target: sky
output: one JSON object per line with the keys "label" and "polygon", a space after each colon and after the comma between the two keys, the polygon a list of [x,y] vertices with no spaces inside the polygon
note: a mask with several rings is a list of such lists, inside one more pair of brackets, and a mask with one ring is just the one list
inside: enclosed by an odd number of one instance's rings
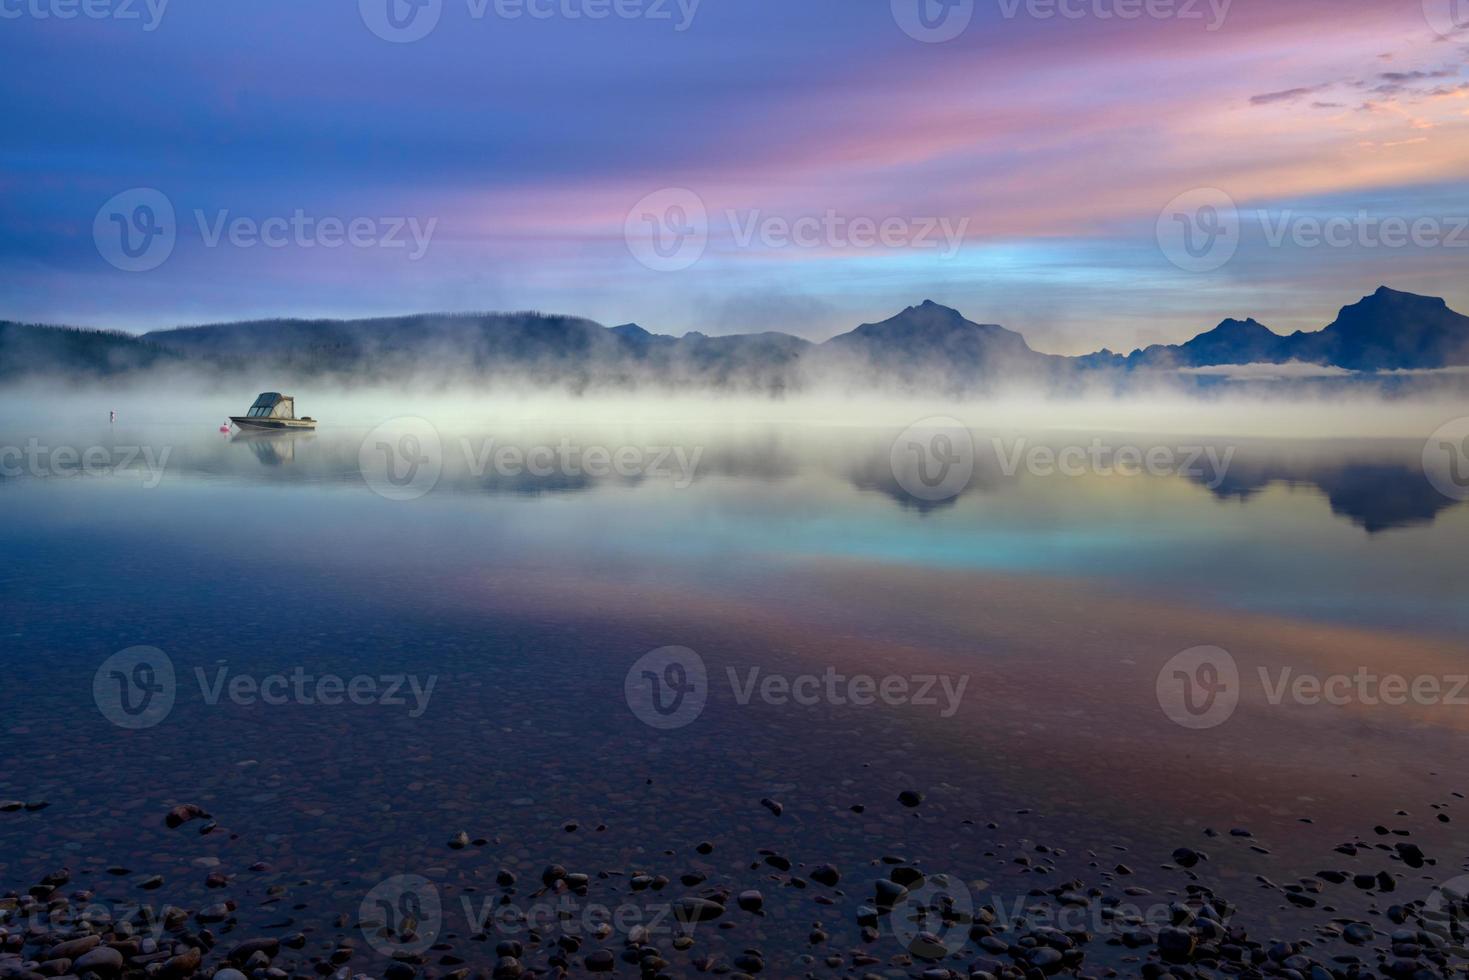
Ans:
{"label": "sky", "polygon": [[0,61],[7,66],[0,139],[0,318],[140,331],[189,323],[284,316],[355,317],[413,312],[540,309],[674,334],[784,331],[819,340],[929,299],[1022,332],[1036,349],[1065,354],[1182,341],[1228,317],[1253,316],[1280,332],[1324,327],[1338,309],[1384,284],[1469,305],[1469,0],[313,0],[0,0]]}

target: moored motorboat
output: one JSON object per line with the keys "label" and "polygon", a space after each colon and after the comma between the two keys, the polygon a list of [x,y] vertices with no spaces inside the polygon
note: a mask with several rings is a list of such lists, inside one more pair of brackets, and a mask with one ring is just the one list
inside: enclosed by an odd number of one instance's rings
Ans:
{"label": "moored motorboat", "polygon": [[231,422],[243,429],[283,430],[288,429],[315,429],[317,422],[311,417],[296,418],[294,412],[294,398],[277,392],[265,392],[258,396],[245,416],[230,416]]}

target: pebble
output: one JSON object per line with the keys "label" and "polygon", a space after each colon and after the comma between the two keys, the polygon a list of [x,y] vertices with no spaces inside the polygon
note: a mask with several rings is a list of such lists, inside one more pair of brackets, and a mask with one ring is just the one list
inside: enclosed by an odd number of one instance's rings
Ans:
{"label": "pebble", "polygon": [[1173,862],[1184,868],[1191,868],[1197,865],[1203,858],[1202,854],[1187,847],[1179,847],[1173,851],[1172,856]]}
{"label": "pebble", "polygon": [[190,948],[185,952],[167,959],[159,969],[158,980],[185,980],[195,974],[201,965],[202,953],[198,948]]}
{"label": "pebble", "polygon": [[725,911],[724,905],[710,899],[694,897],[686,897],[678,900],[674,908],[675,916],[679,922],[692,923],[711,921],[720,917]]}
{"label": "pebble", "polygon": [[101,936],[91,935],[60,943],[52,947],[46,955],[45,959],[67,959],[74,960],[101,944]]}
{"label": "pebble", "polygon": [[827,863],[816,867],[810,873],[811,879],[823,885],[830,887],[836,886],[840,879],[840,874],[837,868]]}
{"label": "pebble", "polygon": [[99,946],[83,954],[74,960],[70,969],[79,976],[89,972],[106,975],[114,974],[121,971],[124,961],[122,953],[110,947]]}
{"label": "pebble", "polygon": [[893,905],[899,901],[908,894],[908,889],[893,881],[880,879],[876,882],[875,887],[876,904],[879,909],[891,909]]}
{"label": "pebble", "polygon": [[202,808],[195,804],[181,804],[172,808],[165,816],[165,825],[171,829],[175,829],[195,819],[203,818],[207,819],[211,816]]}

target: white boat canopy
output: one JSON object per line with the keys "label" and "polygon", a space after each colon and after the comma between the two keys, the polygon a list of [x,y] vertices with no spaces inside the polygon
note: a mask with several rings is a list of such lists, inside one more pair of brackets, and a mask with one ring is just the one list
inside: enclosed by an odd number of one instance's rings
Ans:
{"label": "white boat canopy", "polygon": [[262,418],[295,419],[294,410],[294,398],[275,392],[267,392],[259,395],[247,413],[245,417],[250,418]]}

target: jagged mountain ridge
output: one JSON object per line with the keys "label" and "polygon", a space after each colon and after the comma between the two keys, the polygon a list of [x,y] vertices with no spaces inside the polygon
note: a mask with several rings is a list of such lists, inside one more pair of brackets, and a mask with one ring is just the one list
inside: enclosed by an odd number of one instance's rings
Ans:
{"label": "jagged mountain ridge", "polygon": [[860,388],[875,386],[942,393],[983,391],[998,384],[1063,387],[1088,377],[1227,365],[1299,361],[1367,372],[1432,369],[1469,364],[1469,318],[1449,309],[1444,300],[1383,288],[1342,310],[1323,331],[1279,335],[1254,319],[1230,319],[1182,344],[1153,346],[1124,355],[1104,351],[1076,358],[1033,351],[1022,335],[996,324],[977,323],[931,300],[819,343],[777,332],[710,337],[696,332],[677,337],[653,333],[634,323],[608,328],[588,319],[535,313],[429,314],[356,320],[285,319],[214,324],[152,331],[141,336],[0,322],[0,379],[35,374],[106,377],[182,365],[227,372],[262,366],[293,377],[338,377],[356,380],[389,380],[410,377],[516,377],[531,383],[570,383],[573,388],[631,385],[650,380],[677,386],[703,386],[783,393],[836,377]]}

